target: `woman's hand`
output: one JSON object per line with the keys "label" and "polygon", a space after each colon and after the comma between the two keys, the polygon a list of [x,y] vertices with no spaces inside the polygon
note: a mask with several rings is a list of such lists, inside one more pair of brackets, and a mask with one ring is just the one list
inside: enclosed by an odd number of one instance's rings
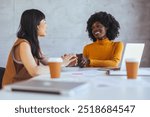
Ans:
{"label": "woman's hand", "polygon": [[64,54],[66,55],[62,56],[63,61],[62,66],[76,66],[77,62],[77,58],[75,54]]}
{"label": "woman's hand", "polygon": [[84,67],[88,66],[90,64],[90,60],[88,58],[84,57],[82,57],[80,64],[79,62],[79,67],[83,68]]}

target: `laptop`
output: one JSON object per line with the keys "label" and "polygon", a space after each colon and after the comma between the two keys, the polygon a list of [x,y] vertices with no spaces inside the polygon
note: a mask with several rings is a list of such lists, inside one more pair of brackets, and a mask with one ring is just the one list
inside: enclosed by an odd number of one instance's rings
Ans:
{"label": "laptop", "polygon": [[144,48],[145,44],[143,43],[127,43],[125,47],[124,53],[122,59],[120,66],[121,65],[120,67],[109,67],[99,68],[100,72],[102,69],[103,71],[114,70],[126,70],[125,62],[126,58],[135,58],[139,60],[140,61],[141,61],[142,55]]}
{"label": "laptop", "polygon": [[141,62],[141,60],[144,49],[145,44],[143,43],[127,43],[125,48],[124,53],[121,64],[120,70],[126,70],[125,60],[128,58],[134,58],[140,62]]}
{"label": "laptop", "polygon": [[[141,60],[145,44],[143,43],[127,43],[125,48],[124,53],[121,64],[120,70],[110,70],[106,73],[109,75],[126,75],[126,69],[125,60],[128,58],[134,58],[140,62],[141,62]],[[150,73],[148,69],[139,69],[138,74],[138,75],[143,76],[150,76]]]}
{"label": "laptop", "polygon": [[55,94],[59,95],[63,94],[64,95],[74,95],[79,92],[80,92],[83,90],[83,93],[86,88],[87,90],[88,84],[89,83],[83,82],[73,82],[67,81],[69,82],[65,81],[54,81],[50,80],[50,81],[45,80],[47,81],[39,80],[25,80],[27,81],[18,82],[11,85],[10,84],[10,89],[13,91],[15,91],[29,92],[42,93]]}

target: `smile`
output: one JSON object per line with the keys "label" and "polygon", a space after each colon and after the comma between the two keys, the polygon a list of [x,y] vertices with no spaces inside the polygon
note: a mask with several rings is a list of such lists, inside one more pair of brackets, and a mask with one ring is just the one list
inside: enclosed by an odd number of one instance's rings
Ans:
{"label": "smile", "polygon": [[100,34],[100,32],[95,32],[95,35]]}

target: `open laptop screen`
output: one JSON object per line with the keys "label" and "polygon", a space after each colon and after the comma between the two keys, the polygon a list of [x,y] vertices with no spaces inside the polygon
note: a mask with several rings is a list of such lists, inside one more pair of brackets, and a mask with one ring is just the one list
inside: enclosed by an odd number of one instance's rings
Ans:
{"label": "open laptop screen", "polygon": [[125,61],[127,58],[134,58],[139,60],[140,63],[142,56],[145,44],[143,43],[127,43],[125,48],[124,53],[121,64],[121,70],[126,70]]}
{"label": "open laptop screen", "polygon": [[138,60],[140,63],[142,56],[145,44],[143,43],[127,43],[125,47],[124,53],[122,59],[121,64],[120,62],[120,67],[109,67],[99,68],[100,72],[102,70],[106,71],[111,70],[126,70],[125,61],[127,58],[134,58]]}

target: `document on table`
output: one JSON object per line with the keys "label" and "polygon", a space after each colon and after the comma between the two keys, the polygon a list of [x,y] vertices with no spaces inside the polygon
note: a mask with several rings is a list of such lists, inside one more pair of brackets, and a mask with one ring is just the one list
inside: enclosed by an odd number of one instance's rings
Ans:
{"label": "document on table", "polygon": [[[127,75],[126,72],[126,70],[110,70],[106,73],[109,75],[115,75],[113,76],[118,75],[123,76]],[[147,69],[139,69],[138,71],[138,75],[141,76],[150,76],[150,71]]]}

